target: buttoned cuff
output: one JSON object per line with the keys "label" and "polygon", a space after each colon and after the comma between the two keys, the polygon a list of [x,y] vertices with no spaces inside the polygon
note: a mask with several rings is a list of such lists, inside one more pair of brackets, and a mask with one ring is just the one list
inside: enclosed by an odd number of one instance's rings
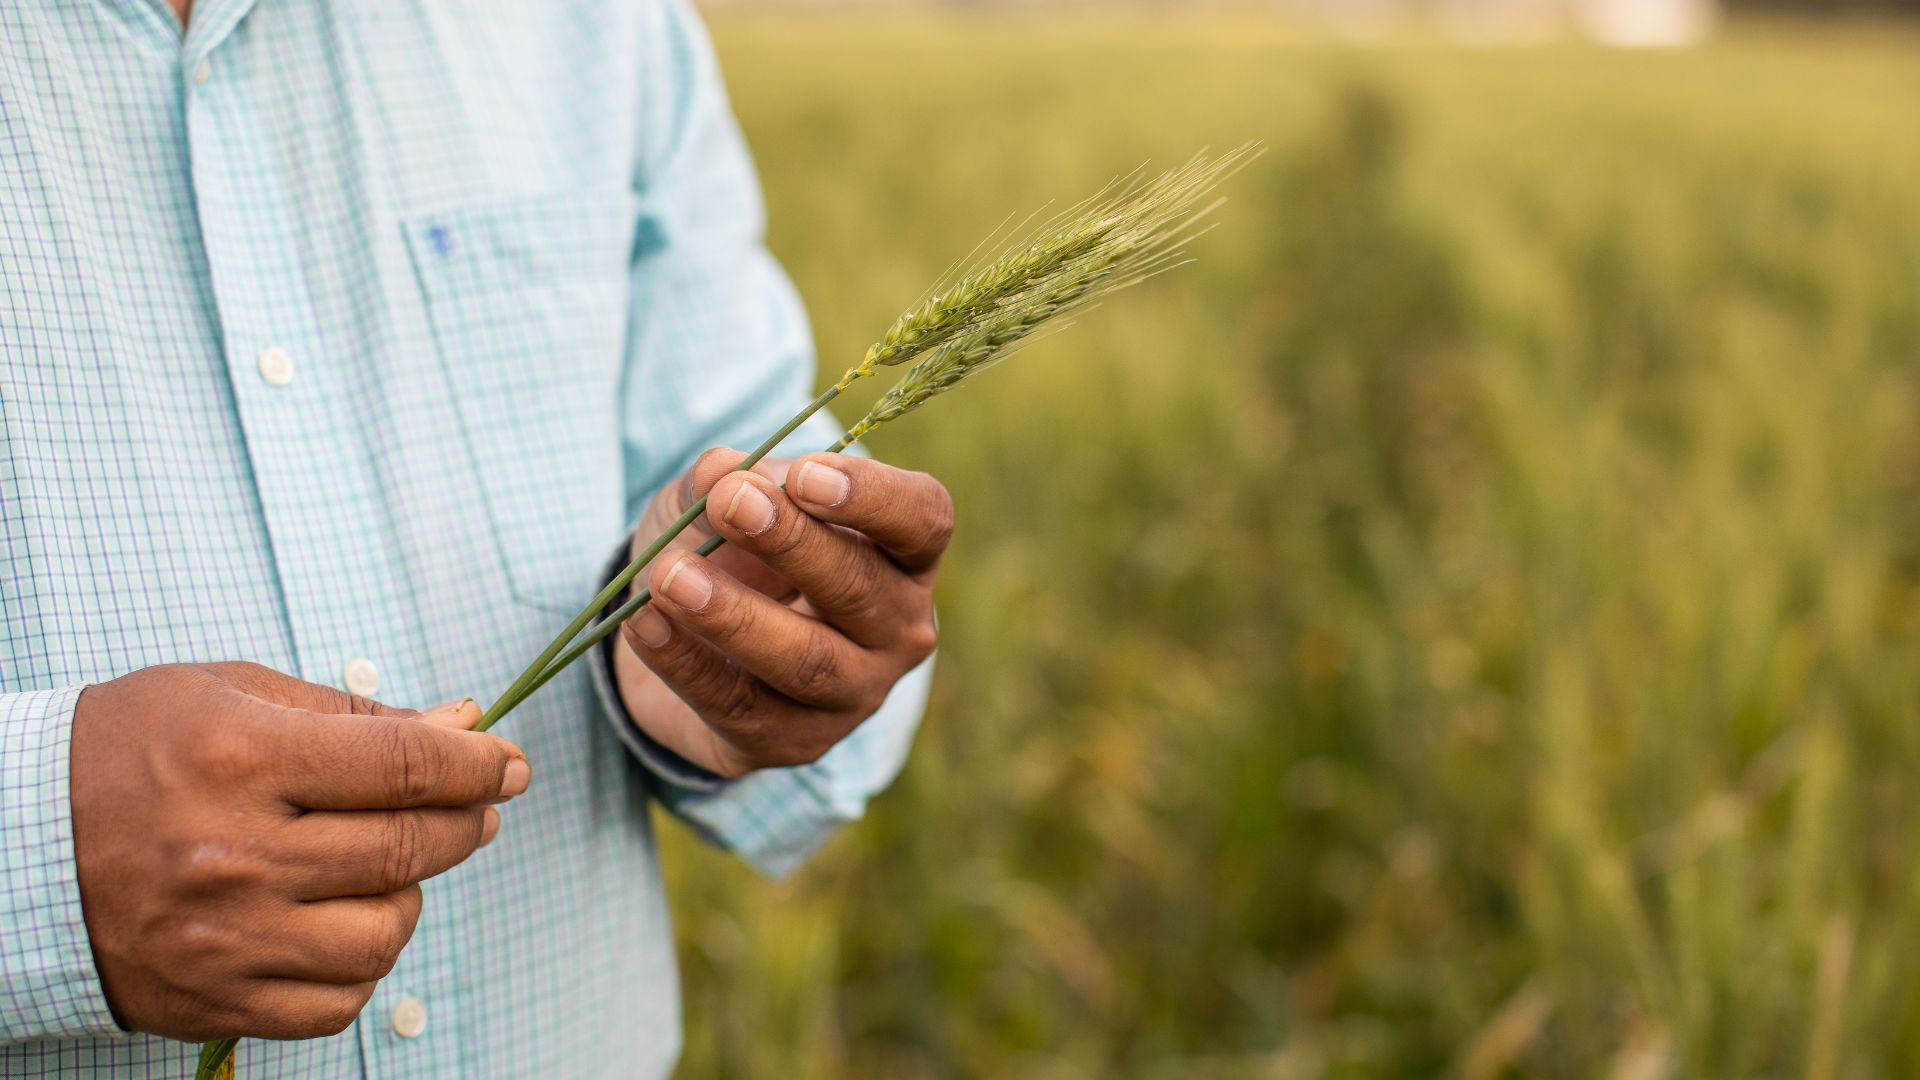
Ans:
{"label": "buttoned cuff", "polygon": [[0,695],[0,856],[0,1016],[0,1043],[118,1033],[95,966],[82,910],[74,851],[70,786],[71,717],[83,686],[61,689]]}
{"label": "buttoned cuff", "polygon": [[[613,634],[587,657],[596,693],[623,742],[657,779],[656,793],[663,805],[716,846],[734,851],[768,876],[781,877],[795,869],[840,828],[862,817],[867,802],[891,783],[903,765],[926,702],[931,679],[931,659],[898,681],[877,713],[813,765],[758,771],[732,781],[684,760],[649,737],[626,710],[612,674],[612,650],[619,636]],[[600,579],[610,581],[626,564],[628,546],[623,545]]]}

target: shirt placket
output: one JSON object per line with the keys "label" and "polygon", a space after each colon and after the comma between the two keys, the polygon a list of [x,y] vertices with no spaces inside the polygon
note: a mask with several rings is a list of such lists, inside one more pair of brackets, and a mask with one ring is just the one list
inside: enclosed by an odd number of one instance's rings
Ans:
{"label": "shirt placket", "polygon": [[[307,210],[289,205],[282,140],[296,118],[270,115],[250,89],[293,58],[250,52],[240,26],[251,0],[202,0],[183,49],[182,76],[188,83],[188,142],[200,223],[218,309],[225,360],[280,584],[284,611],[299,677],[398,705],[425,706],[421,690],[431,685],[404,606],[404,571],[384,534],[391,524],[364,441],[381,435],[346,405],[358,390],[352,365],[364,358],[329,354],[324,320],[346,315],[317,310],[300,249],[301,228],[315,225],[292,216]],[[437,1076],[455,1073],[462,1039],[456,921],[428,915],[355,1026],[367,1077]],[[436,912],[430,881],[427,911]],[[352,176],[324,179],[348,185]]]}
{"label": "shirt placket", "polygon": [[232,46],[185,58],[190,94],[188,134],[195,195],[220,321],[223,351],[271,543],[301,677],[360,693],[405,698],[405,674],[382,664],[381,639],[395,637],[375,593],[389,568],[378,535],[385,516],[358,440],[367,436],[341,406],[351,358],[329,356],[307,283],[291,208],[287,205],[273,145],[276,118],[261,115],[249,101],[245,51]]}

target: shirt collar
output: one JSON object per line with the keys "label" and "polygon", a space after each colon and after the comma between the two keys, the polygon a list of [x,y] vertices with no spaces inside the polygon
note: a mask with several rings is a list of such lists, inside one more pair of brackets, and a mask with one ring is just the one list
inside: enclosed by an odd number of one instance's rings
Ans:
{"label": "shirt collar", "polygon": [[257,0],[195,0],[184,32],[168,0],[100,0],[104,4],[168,50],[180,49],[183,66],[190,69],[220,46],[256,5]]}
{"label": "shirt collar", "polygon": [[[231,35],[240,22],[255,6],[258,0],[195,0],[185,33],[183,63],[190,68],[210,54]],[[166,0],[152,0],[164,6]]]}

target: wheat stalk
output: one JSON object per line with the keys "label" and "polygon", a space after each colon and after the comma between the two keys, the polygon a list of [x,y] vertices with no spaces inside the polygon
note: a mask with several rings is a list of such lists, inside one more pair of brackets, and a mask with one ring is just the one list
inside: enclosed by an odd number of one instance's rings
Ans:
{"label": "wheat stalk", "polygon": [[[807,419],[854,382],[885,367],[924,357],[826,452],[840,452],[884,424],[903,416],[1011,354],[1044,326],[1183,261],[1184,244],[1198,234],[1197,223],[1220,203],[1207,200],[1221,181],[1262,152],[1252,143],[1213,159],[1200,154],[1181,167],[1150,178],[1137,172],[1057,217],[902,314],[856,366],[737,466],[748,470]],[[478,728],[483,731],[605,638],[652,600],[650,589],[639,589],[616,611],[588,629],[592,614],[605,609],[671,541],[706,510],[704,496],[631,562],[487,713]],[[716,535],[695,550],[707,556],[726,542]]]}

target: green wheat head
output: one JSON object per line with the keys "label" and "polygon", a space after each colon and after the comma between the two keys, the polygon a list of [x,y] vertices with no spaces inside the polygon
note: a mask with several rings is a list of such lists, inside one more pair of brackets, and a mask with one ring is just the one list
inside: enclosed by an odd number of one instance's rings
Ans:
{"label": "green wheat head", "polygon": [[966,272],[900,316],[840,385],[871,374],[878,367],[919,360],[845,435],[843,447],[960,384],[971,375],[1003,359],[1049,323],[1184,261],[1184,244],[1202,231],[1196,224],[1219,203],[1209,199],[1220,182],[1260,153],[1250,144],[1213,159],[1199,155],[1180,167],[1151,177],[1137,172],[1049,221],[998,255]]}

